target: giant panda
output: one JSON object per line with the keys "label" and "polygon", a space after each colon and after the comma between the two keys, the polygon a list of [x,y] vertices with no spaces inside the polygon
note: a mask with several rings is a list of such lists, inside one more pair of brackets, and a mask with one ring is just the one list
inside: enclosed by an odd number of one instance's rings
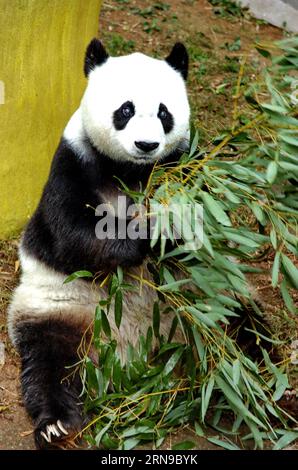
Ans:
{"label": "giant panda", "polygon": [[[21,240],[19,254],[22,272],[19,285],[14,292],[8,313],[9,335],[21,358],[21,386],[24,404],[33,422],[36,446],[41,449],[58,445],[81,430],[84,420],[80,395],[81,385],[79,374],[70,375],[66,367],[78,362],[78,348],[83,334],[92,324],[98,299],[107,297],[106,287],[99,287],[85,279],[77,279],[70,283],[64,283],[66,276],[78,270],[86,270],[105,275],[121,266],[125,273],[142,273],[143,277],[150,276],[147,266],[151,240],[141,239],[98,239],[95,230],[98,219],[94,210],[100,203],[114,204],[122,190],[119,178],[129,188],[144,187],[156,162],[175,164],[188,144],[190,111],[186,87],[188,68],[188,55],[184,44],[176,43],[168,56],[163,61],[138,53],[112,58],[99,40],[93,38],[86,51],[84,69],[88,82],[80,106],[67,124],[53,159],[48,180],[37,208],[26,228]],[[109,319],[121,360],[125,361],[127,344],[135,345],[141,334],[145,334],[152,321],[152,308],[156,294],[143,282],[142,289],[128,292],[124,301],[121,326],[118,330],[111,315]],[[161,333],[166,333],[170,324],[168,316],[160,325]]]}

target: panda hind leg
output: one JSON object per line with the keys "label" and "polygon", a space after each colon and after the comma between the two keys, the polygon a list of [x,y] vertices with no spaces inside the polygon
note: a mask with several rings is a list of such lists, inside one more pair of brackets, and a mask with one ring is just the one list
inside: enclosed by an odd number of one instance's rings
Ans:
{"label": "panda hind leg", "polygon": [[21,385],[24,404],[33,421],[36,447],[40,449],[54,448],[73,438],[83,428],[82,406],[80,402],[81,382],[78,372],[73,368],[66,368],[72,366],[78,362],[77,350],[81,341],[82,331],[62,320],[49,319],[41,321],[34,321],[26,320],[19,322],[15,330],[16,342],[21,358]]}

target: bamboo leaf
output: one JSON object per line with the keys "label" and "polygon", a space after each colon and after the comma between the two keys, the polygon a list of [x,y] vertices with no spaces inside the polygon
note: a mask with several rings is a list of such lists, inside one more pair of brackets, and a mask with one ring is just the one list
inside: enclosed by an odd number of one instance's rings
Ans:
{"label": "bamboo leaf", "polygon": [[189,154],[189,157],[193,156],[197,149],[199,140],[199,134],[198,130],[196,130],[191,146]]}
{"label": "bamboo leaf", "polygon": [[271,161],[268,166],[266,172],[266,177],[267,181],[271,184],[275,181],[278,171],[278,166],[277,162],[273,161]]}
{"label": "bamboo leaf", "polygon": [[277,239],[276,232],[273,227],[270,232],[270,238],[272,245],[275,250],[277,249]]}
{"label": "bamboo leaf", "polygon": [[280,450],[292,443],[294,440],[298,439],[298,431],[288,431],[283,434],[283,435],[276,443],[273,448],[273,450]]}
{"label": "bamboo leaf", "polygon": [[67,277],[64,281],[63,283],[65,284],[77,279],[82,278],[92,278],[93,276],[94,275],[90,272],[85,270],[80,270],[82,271],[77,271],[68,276]]}
{"label": "bamboo leaf", "polygon": [[228,450],[241,450],[237,445],[231,442],[228,442],[215,437],[208,437],[207,440],[212,443],[218,446]]}
{"label": "bamboo leaf", "polygon": [[272,269],[272,285],[273,287],[277,287],[278,283],[278,279],[280,263],[280,251],[276,252]]}
{"label": "bamboo leaf", "polygon": [[280,133],[279,135],[280,139],[289,144],[294,146],[298,147],[298,135],[294,136],[284,134]]}
{"label": "bamboo leaf", "polygon": [[189,450],[195,448],[196,444],[192,441],[185,441],[178,443],[172,446],[172,450]]}
{"label": "bamboo leaf", "polygon": [[256,248],[260,245],[259,244],[255,242],[250,238],[248,238],[244,236],[233,232],[229,232],[225,231],[224,233],[228,240],[233,241],[241,245],[244,245],[252,248]]}
{"label": "bamboo leaf", "polygon": [[229,218],[223,209],[221,204],[217,201],[209,194],[204,192],[202,195],[202,199],[204,203],[210,212],[215,218],[218,222],[225,226],[232,226],[231,222]]}
{"label": "bamboo leaf", "polygon": [[184,348],[180,347],[182,348],[177,349],[170,358],[165,365],[163,372],[163,376],[164,374],[165,376],[171,373],[177,364],[183,352]]}
{"label": "bamboo leaf", "polygon": [[115,321],[116,325],[118,328],[119,330],[120,326],[122,317],[122,310],[123,298],[122,291],[119,289],[118,288],[115,294],[115,300],[114,309]]}
{"label": "bamboo leaf", "polygon": [[287,113],[287,109],[284,107],[272,104],[262,104],[261,107],[266,111],[271,111],[278,114],[282,114],[283,115]]}
{"label": "bamboo leaf", "polygon": [[214,387],[215,381],[213,376],[212,375],[208,381],[205,394],[204,395],[204,401],[202,396],[202,400],[201,413],[202,422],[204,422],[205,416],[208,409],[210,400],[212,393]]}
{"label": "bamboo leaf", "polygon": [[282,282],[280,287],[282,296],[284,301],[287,308],[290,312],[295,314],[296,313],[296,309],[294,305],[293,301],[289,293],[286,280],[284,279]]}
{"label": "bamboo leaf", "polygon": [[295,287],[297,290],[298,288],[298,270],[294,264],[286,255],[282,254],[281,257],[282,264],[291,281]]}

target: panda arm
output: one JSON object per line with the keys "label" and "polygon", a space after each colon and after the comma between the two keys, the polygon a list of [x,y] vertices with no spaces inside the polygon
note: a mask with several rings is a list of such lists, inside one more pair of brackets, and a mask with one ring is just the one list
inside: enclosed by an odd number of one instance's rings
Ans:
{"label": "panda arm", "polygon": [[57,205],[53,215],[52,226],[58,240],[57,247],[57,254],[68,263],[72,260],[76,269],[87,269],[93,271],[112,269],[119,265],[124,266],[140,265],[148,252],[148,244],[147,240],[132,240],[128,238],[124,239],[111,239],[107,238],[103,239],[97,239],[95,232],[95,227],[99,220],[95,215],[93,207],[82,203],[79,197],[73,193],[73,197],[66,197],[61,199],[60,204]]}
{"label": "panda arm", "polygon": [[54,269],[68,273],[84,269],[94,272],[109,270],[119,266],[133,266],[141,264],[149,250],[149,240],[135,239],[98,239],[94,231],[99,218],[95,216],[95,207],[102,202],[94,190],[92,178],[71,163],[71,171],[65,161],[61,161],[53,165],[49,179],[37,210],[30,222],[25,234],[24,241],[25,248]]}

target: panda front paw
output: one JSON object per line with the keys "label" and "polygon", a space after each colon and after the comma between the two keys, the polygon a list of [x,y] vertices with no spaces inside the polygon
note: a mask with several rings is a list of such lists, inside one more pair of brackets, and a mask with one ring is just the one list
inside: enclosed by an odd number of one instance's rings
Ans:
{"label": "panda front paw", "polygon": [[146,257],[150,251],[150,240],[136,239],[138,240],[130,241],[127,245],[126,249],[123,253],[122,259],[119,264],[124,267],[128,267],[137,266],[141,265]]}
{"label": "panda front paw", "polygon": [[83,425],[82,421],[77,419],[73,421],[61,420],[60,419],[56,420],[48,418],[38,425],[39,426],[35,429],[34,434],[36,447],[39,449],[43,449],[66,448],[74,445],[74,440],[81,430]]}
{"label": "panda front paw", "polygon": [[127,239],[125,240],[113,240],[113,242],[104,246],[100,254],[100,259],[98,265],[100,265],[101,269],[114,269],[118,266],[125,267],[129,267],[141,265],[146,257],[150,251],[150,240],[137,239],[135,240]]}

